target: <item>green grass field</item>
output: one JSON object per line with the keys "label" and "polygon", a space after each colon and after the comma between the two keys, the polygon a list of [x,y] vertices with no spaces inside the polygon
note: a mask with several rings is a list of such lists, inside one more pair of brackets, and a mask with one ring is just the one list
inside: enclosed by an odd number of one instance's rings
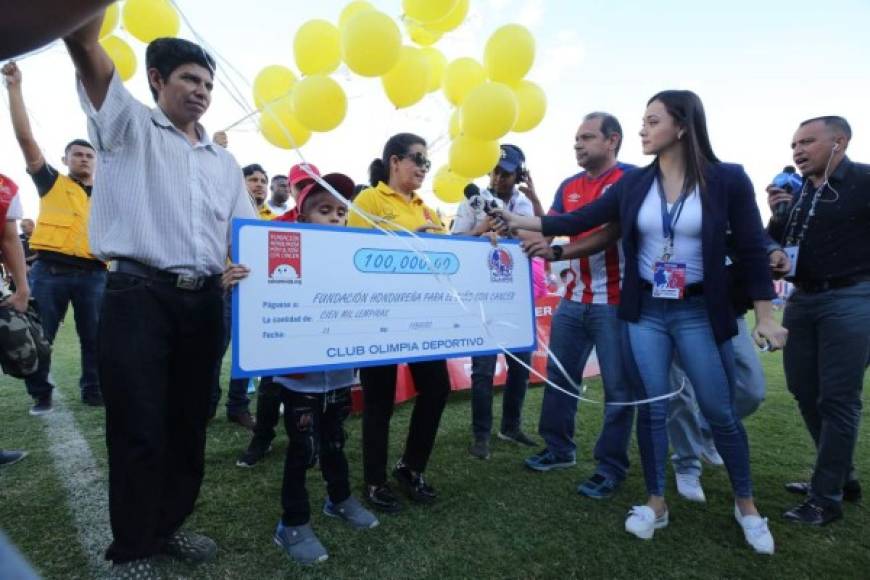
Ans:
{"label": "green grass field", "polygon": [[[751,442],[754,480],[759,508],[767,516],[778,547],[775,557],[752,554],[732,516],[732,498],[723,468],[707,468],[703,478],[708,504],[692,504],[679,499],[669,471],[670,527],[657,532],[652,542],[639,541],[623,532],[624,515],[631,505],[644,501],[644,493],[636,447],[632,443],[632,468],[627,482],[613,499],[601,503],[578,496],[574,487],[592,471],[591,451],[601,423],[600,406],[580,404],[578,464],[574,469],[546,474],[528,472],[521,461],[531,451],[494,440],[492,460],[484,462],[471,458],[466,450],[470,440],[470,400],[464,393],[451,396],[427,476],[440,492],[439,502],[431,507],[411,507],[396,516],[382,516],[379,528],[358,533],[319,513],[325,490],[318,472],[309,473],[314,528],[330,552],[330,560],[315,568],[299,569],[272,543],[271,536],[280,512],[279,496],[285,438],[280,435],[267,459],[249,471],[233,465],[248,441],[248,434],[219,414],[209,430],[206,477],[196,511],[187,525],[218,540],[220,555],[212,564],[195,567],[165,562],[160,565],[168,577],[224,579],[319,578],[870,578],[870,516],[862,505],[845,505],[845,520],[822,529],[808,529],[783,522],[780,514],[799,499],[783,491],[782,483],[808,476],[814,456],[795,404],[785,388],[779,354],[762,355],[768,378],[768,401],[746,423]],[[66,451],[47,418],[30,417],[23,382],[6,378],[0,379],[0,446],[27,449],[31,455],[19,464],[0,470],[0,526],[45,578],[60,579],[100,577],[106,570],[96,565],[101,549],[84,548],[79,540],[94,536],[88,521],[106,526],[105,501],[75,510],[83,502],[66,491],[71,478],[105,487],[106,469],[102,410],[85,407],[78,402],[78,345],[71,318],[58,337],[53,371],[66,407],[94,455],[96,467],[86,470],[56,464]],[[348,452],[355,490],[361,482],[360,420],[348,420]],[[402,405],[393,419],[392,456],[395,460],[407,430],[410,405]],[[525,430],[535,434],[543,389],[532,388],[525,403]],[[863,430],[855,460],[865,481],[870,460],[870,432]],[[592,380],[589,393],[600,396],[600,382]]]}

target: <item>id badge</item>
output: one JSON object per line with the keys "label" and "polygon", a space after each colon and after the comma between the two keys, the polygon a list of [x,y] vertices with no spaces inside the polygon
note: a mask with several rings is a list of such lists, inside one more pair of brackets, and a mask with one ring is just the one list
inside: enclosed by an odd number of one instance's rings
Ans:
{"label": "id badge", "polygon": [[791,264],[791,268],[785,276],[787,278],[791,278],[795,277],[798,260],[799,250],[799,246],[787,246],[783,248],[783,250],[789,258]]}
{"label": "id badge", "polygon": [[686,284],[686,264],[684,263],[665,261],[658,261],[654,263],[653,272],[653,282],[652,295],[655,298],[674,299],[679,299],[683,298]]}

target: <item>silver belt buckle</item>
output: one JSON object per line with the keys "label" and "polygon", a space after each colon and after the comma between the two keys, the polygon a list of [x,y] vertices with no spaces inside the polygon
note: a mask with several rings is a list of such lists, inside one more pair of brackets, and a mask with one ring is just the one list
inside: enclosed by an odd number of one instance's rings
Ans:
{"label": "silver belt buckle", "polygon": [[204,277],[199,277],[184,275],[178,275],[176,283],[176,287],[184,290],[195,291],[202,288],[204,281]]}

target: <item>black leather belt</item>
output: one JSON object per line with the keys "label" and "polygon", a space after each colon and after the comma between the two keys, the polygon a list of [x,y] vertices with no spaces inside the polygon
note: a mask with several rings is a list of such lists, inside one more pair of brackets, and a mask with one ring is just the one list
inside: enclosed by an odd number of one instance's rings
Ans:
{"label": "black leather belt", "polygon": [[[689,284],[684,288],[683,297],[681,298],[686,298],[703,295],[704,293],[703,282],[699,282],[697,283]],[[641,283],[641,288],[647,292],[651,292],[654,286],[649,282],[642,280]]]}
{"label": "black leather belt", "polygon": [[220,287],[221,275],[195,276],[174,273],[152,267],[134,260],[122,259],[114,259],[109,266],[109,272],[120,273],[139,277],[171,285],[182,290],[195,291],[210,288]]}
{"label": "black leather belt", "polygon": [[806,281],[795,281],[794,284],[800,291],[810,293],[817,293],[852,286],[862,282],[870,281],[870,275],[857,275],[853,276],[849,276],[834,278],[826,280]]}

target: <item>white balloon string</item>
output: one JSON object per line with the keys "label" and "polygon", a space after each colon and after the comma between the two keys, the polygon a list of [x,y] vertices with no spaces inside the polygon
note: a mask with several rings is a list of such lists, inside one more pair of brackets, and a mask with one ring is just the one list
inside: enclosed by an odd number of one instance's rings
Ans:
{"label": "white balloon string", "polygon": [[[451,276],[439,274],[425,251],[425,243],[422,237],[398,223],[369,213],[337,192],[334,188],[311,169],[294,137],[270,108],[265,108],[260,114],[270,114],[300,160],[300,167],[307,175],[337,199],[377,230],[401,243],[426,263],[438,283],[444,285],[466,314],[470,312],[469,306],[461,297],[459,290],[453,285]],[[207,48],[250,88],[251,84],[246,77],[208,43],[192,26],[189,20],[180,8],[176,0],[170,0],[187,26],[202,46]],[[598,404],[602,403],[568,391],[553,382],[517,357],[501,342],[495,345],[507,356],[511,357],[549,386],[567,395],[582,401]],[[225,87],[233,98],[245,112],[245,117],[230,125],[228,130],[255,115],[259,111],[251,108],[236,86],[228,79],[229,87]],[[539,336],[538,341],[545,346],[548,356],[562,373],[566,379],[578,392],[585,393],[585,387],[576,383],[561,363]],[[604,403],[608,405],[621,406],[635,406],[672,398],[684,389],[684,382],[679,389],[669,394],[637,401]],[[477,301],[480,308],[482,329],[490,339],[495,338],[489,326],[516,326],[502,321],[488,322],[484,302]],[[444,136],[439,136],[433,141],[436,145]],[[397,231],[408,234],[404,236],[398,235]],[[382,226],[386,223],[390,228]]]}

